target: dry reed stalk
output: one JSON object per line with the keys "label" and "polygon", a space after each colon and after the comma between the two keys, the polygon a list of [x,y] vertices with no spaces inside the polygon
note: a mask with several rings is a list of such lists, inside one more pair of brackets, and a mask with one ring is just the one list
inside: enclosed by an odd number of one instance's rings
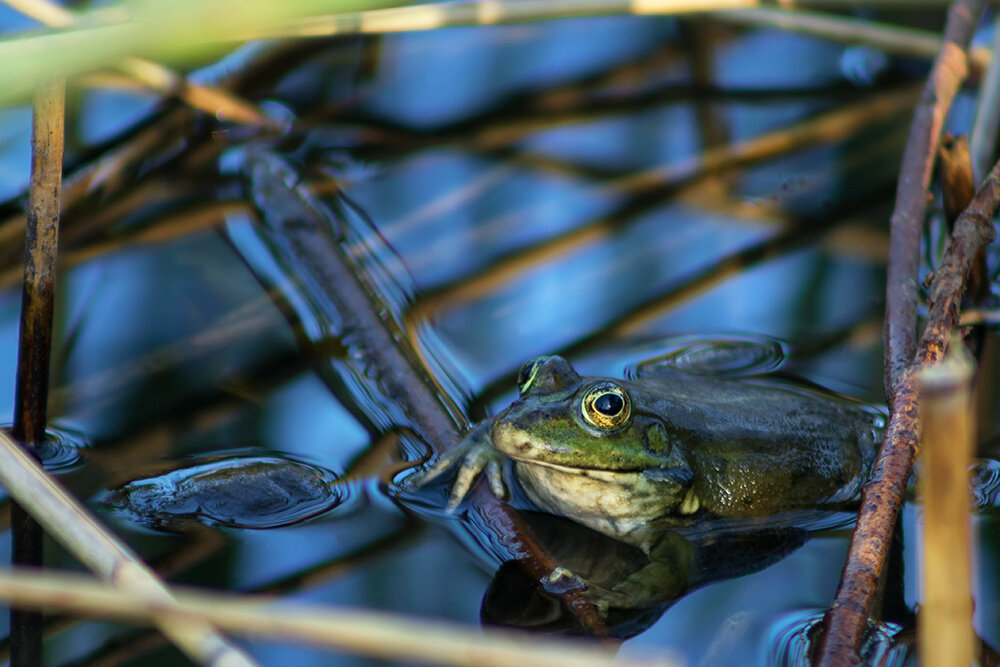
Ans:
{"label": "dry reed stalk", "polygon": [[916,432],[919,425],[912,369],[921,365],[938,361],[943,353],[948,334],[958,321],[958,306],[975,253],[993,238],[992,218],[1000,191],[998,164],[976,194],[973,203],[959,216],[941,269],[934,276],[929,317],[916,358],[917,290],[920,238],[925,219],[931,172],[945,116],[968,70],[966,50],[985,3],[978,0],[956,0],[949,10],[944,40],[914,115],[902,161],[895,207],[892,214],[885,325],[884,389],[892,409],[882,445],[869,482],[862,490],[861,507],[836,595],[825,617],[825,630],[818,643],[819,667],[846,667],[857,662],[875,604],[889,546],[917,450]]}
{"label": "dry reed stalk", "polygon": [[106,587],[82,575],[9,569],[0,571],[0,598],[22,605],[149,623],[165,617],[192,625],[211,624],[230,631],[254,637],[297,641],[372,657],[421,664],[528,667],[666,667],[676,664],[673,659],[617,660],[615,651],[586,640],[544,638],[522,632],[485,628],[481,629],[381,612],[280,602],[272,598],[179,591],[173,598],[156,600],[134,596]]}
{"label": "dry reed stalk", "polygon": [[902,161],[895,206],[891,219],[891,241],[887,280],[884,379],[885,392],[890,404],[896,386],[903,371],[912,361],[915,350],[918,299],[917,282],[919,263],[920,234],[925,220],[931,174],[945,118],[952,101],[968,72],[967,48],[985,4],[982,0],[956,0],[949,11],[944,40],[915,112]]}
{"label": "dry reed stalk", "polygon": [[[835,40],[870,44],[894,53],[933,58],[940,46],[940,39],[932,33],[829,15],[789,11],[795,7],[851,7],[857,4],[855,0],[780,0],[781,9],[762,8],[766,3],[758,0],[568,0],[462,0],[454,2],[366,10],[308,17],[258,29],[243,36],[250,38],[324,37],[338,35],[423,31],[458,26],[492,25],[575,17],[622,14],[657,15],[711,14],[714,18],[801,31]],[[988,50],[976,54],[976,65],[985,66],[991,56]],[[932,1],[928,6],[943,6],[943,1]]]}
{"label": "dry reed stalk", "polygon": [[942,364],[918,371],[917,379],[922,426],[921,433],[922,464],[920,486],[924,522],[923,533],[922,567],[923,599],[918,620],[918,635],[920,664],[944,667],[963,667],[974,663],[974,633],[971,625],[973,609],[971,582],[969,465],[974,445],[974,421],[972,413],[971,386],[974,368],[960,340],[951,343],[949,352]]}
{"label": "dry reed stalk", "polygon": [[932,365],[943,359],[949,337],[959,318],[959,307],[967,279],[979,250],[994,239],[993,216],[1000,205],[1000,163],[998,163],[978,190],[972,202],[957,220],[941,264],[934,273],[930,291],[927,324],[922,334],[919,348],[911,364],[905,368],[897,385],[883,444],[869,481],[862,490],[861,508],[836,597],[826,617],[826,630],[820,642],[818,664],[824,667],[856,664],[874,605],[893,529],[896,524],[906,486],[918,450],[917,435],[919,420],[914,374],[920,367]]}
{"label": "dry reed stalk", "polygon": [[[53,478],[46,473],[35,460],[4,432],[0,431],[0,484],[40,522],[46,530],[82,562],[119,591],[119,595],[128,596],[137,602],[148,605],[169,605],[172,600],[171,593],[157,575],[134,554],[131,549],[110,532]],[[164,634],[196,663],[216,667],[232,667],[255,665],[253,660],[209,625],[176,618],[168,614],[155,614],[155,623]]]}
{"label": "dry reed stalk", "polygon": [[[32,127],[32,153],[28,208],[26,221],[23,281],[13,427],[14,436],[31,452],[46,440],[47,407],[61,195],[65,107],[65,82],[59,78],[40,86],[34,96]],[[11,639],[11,663],[13,667],[38,665],[42,660],[42,619],[38,614],[14,609],[10,617]],[[13,504],[11,512],[12,536],[12,563],[39,566],[43,564],[43,531],[21,505]]]}
{"label": "dry reed stalk", "polygon": [[[927,31],[901,27],[835,15],[773,8],[742,9],[717,13],[713,17],[719,20],[759,26],[768,26],[790,31],[799,32],[839,42],[869,45],[891,53],[905,56],[935,58],[943,45],[939,35]],[[977,48],[970,55],[970,64],[975,71],[986,69],[992,58],[991,49]]]}

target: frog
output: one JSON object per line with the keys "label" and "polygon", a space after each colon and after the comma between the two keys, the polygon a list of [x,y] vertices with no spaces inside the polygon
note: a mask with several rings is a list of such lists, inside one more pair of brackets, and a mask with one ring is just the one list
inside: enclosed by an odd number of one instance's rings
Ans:
{"label": "frog", "polygon": [[448,508],[455,509],[479,476],[485,475],[494,494],[506,498],[515,479],[529,500],[541,510],[573,520],[599,532],[650,551],[657,531],[714,522],[746,524],[802,512],[843,509],[856,501],[880,445],[882,416],[862,405],[821,392],[752,378],[689,372],[665,366],[631,379],[580,375],[566,359],[556,355],[536,357],[523,365],[517,375],[518,397],[494,417],[477,425],[458,449],[440,460],[423,475],[424,483],[460,461]]}

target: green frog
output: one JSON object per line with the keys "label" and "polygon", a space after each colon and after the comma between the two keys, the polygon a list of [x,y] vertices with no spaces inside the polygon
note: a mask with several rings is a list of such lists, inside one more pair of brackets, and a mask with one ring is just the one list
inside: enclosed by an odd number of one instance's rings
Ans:
{"label": "green frog", "polygon": [[648,550],[651,525],[661,530],[715,520],[742,523],[795,511],[838,509],[855,500],[874,460],[881,435],[881,416],[860,405],[815,392],[741,377],[693,373],[665,367],[631,380],[581,376],[560,356],[542,356],[525,363],[518,375],[519,398],[494,418],[477,426],[456,453],[445,457],[423,475],[422,484],[456,462],[462,461],[452,492],[451,507],[457,506],[478,476],[485,473],[495,494],[502,497],[507,493],[502,464],[510,462],[509,471],[537,507]]}

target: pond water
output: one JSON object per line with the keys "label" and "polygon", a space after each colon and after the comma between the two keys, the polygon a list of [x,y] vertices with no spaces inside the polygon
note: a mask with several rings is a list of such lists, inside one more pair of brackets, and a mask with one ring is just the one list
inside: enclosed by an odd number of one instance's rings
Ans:
{"label": "pond water", "polygon": [[[290,137],[268,141],[246,129],[193,121],[116,179],[100,183],[67,219],[63,249],[72,262],[59,286],[52,421],[68,433],[54,457],[61,479],[172,581],[235,591],[272,591],[298,600],[387,610],[477,625],[483,621],[560,630],[560,620],[525,618],[538,587],[504,562],[504,544],[468,512],[448,513],[444,480],[409,496],[387,492],[405,460],[427,453],[411,419],[362,354],[364,341],[341,336],[345,321],[301,249],[265,224],[286,209],[274,187],[312,193],[396,339],[414,342],[445,408],[463,425],[493,416],[517,397],[516,372],[527,359],[546,354],[564,354],[582,375],[633,376],[665,364],[735,377],[768,373],[789,385],[811,383],[867,404],[881,401],[881,340],[888,220],[909,114],[928,64],[771,29],[734,27],[703,19],[612,17],[335,40],[289,52],[240,89],[277,118],[300,123]],[[697,564],[690,579],[664,588],[642,614],[623,614],[608,623],[625,637],[624,656],[670,651],[691,664],[804,664],[809,629],[834,596],[849,538],[846,514],[805,531],[797,525],[678,540],[670,557]],[[89,621],[61,631],[47,644],[51,664],[176,664],[173,649],[137,641],[135,629]],[[532,528],[571,571],[598,573],[612,583],[643,553],[564,520],[525,514]],[[154,102],[141,92],[87,90],[74,98],[70,164],[144,118]],[[997,573],[996,466],[980,470],[983,512],[977,518],[976,629],[994,647],[1000,646],[1000,584]],[[725,146],[852,110],[864,118],[788,151],[725,157]],[[14,195],[27,183],[25,113],[5,111],[1,191]],[[919,508],[905,508],[900,559],[888,598],[910,608],[918,601],[916,550]],[[0,294],[1,400],[12,407],[19,292],[13,284]],[[370,660],[257,640],[245,642],[263,664],[360,665]],[[907,658],[905,612],[875,630],[867,654],[895,665]],[[948,122],[954,132],[968,132],[975,98],[963,92]],[[245,48],[202,76],[246,66],[261,54]],[[910,12],[905,20],[937,30],[940,12]],[[74,566],[54,545],[47,556],[52,565]],[[997,427],[984,416],[980,431],[987,442]]]}

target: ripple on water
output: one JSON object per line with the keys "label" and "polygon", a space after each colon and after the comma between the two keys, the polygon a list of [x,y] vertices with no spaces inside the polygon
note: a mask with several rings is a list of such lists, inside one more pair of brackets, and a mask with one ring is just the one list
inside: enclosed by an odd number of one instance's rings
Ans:
{"label": "ripple on water", "polygon": [[996,508],[1000,502],[1000,461],[992,459],[977,460],[970,468],[971,478],[971,486],[975,507],[980,510]]}
{"label": "ripple on water", "polygon": [[280,456],[230,456],[201,462],[154,476],[139,478],[104,493],[99,500],[103,506],[147,527],[169,531],[183,528],[193,522],[241,529],[267,529],[292,525],[338,508],[345,509],[351,505],[353,485],[339,483],[336,473],[321,467]]}
{"label": "ripple on water", "polygon": [[775,370],[784,362],[786,356],[784,344],[776,339],[763,336],[735,335],[722,335],[709,338],[688,336],[667,340],[668,350],[664,353],[629,366],[626,370],[626,377],[632,379],[643,376],[655,375],[663,371],[682,371],[687,373],[735,377],[765,373]]}
{"label": "ripple on water", "polygon": [[[91,447],[90,442],[82,432],[63,427],[50,426],[46,430],[47,439],[37,448],[37,453],[44,469],[49,472],[55,474],[68,472],[77,468],[82,464],[81,450]],[[9,432],[12,428],[12,424],[8,423],[0,427]]]}
{"label": "ripple on water", "polygon": [[[761,663],[773,667],[808,667],[811,663],[809,656],[814,648],[815,632],[822,621],[824,612],[817,610],[800,610],[787,613],[772,624],[768,631]],[[882,667],[903,667],[909,656],[911,647],[909,643],[897,641],[897,635],[902,627],[893,623],[881,622],[876,624],[869,624],[869,633],[861,652],[863,665],[878,665]]]}

